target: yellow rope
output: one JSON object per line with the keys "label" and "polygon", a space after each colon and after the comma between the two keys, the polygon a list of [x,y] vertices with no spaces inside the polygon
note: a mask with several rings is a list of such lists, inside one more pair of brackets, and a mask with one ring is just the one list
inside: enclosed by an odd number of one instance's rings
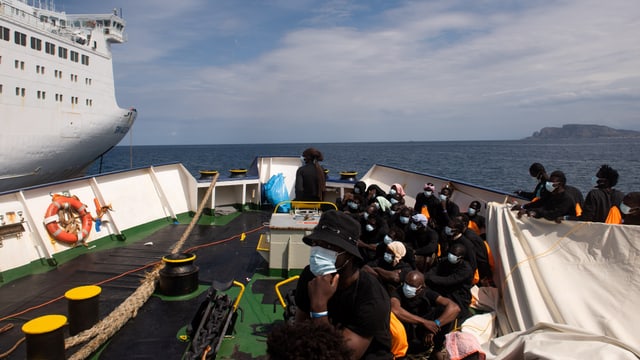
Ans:
{"label": "yellow rope", "polygon": [[[69,360],[82,360],[87,358],[93,353],[118,331],[130,319],[136,316],[138,311],[153,293],[155,289],[155,284],[164,263],[160,263],[150,272],[146,273],[141,285],[122,303],[106,317],[91,328],[65,340],[65,348],[68,349],[72,347],[88,341],[90,341],[70,357]],[[178,253],[191,233],[202,213],[216,183],[219,175],[216,173],[205,195],[202,199],[197,211],[187,228],[180,239],[173,247],[171,251],[172,254]]]}

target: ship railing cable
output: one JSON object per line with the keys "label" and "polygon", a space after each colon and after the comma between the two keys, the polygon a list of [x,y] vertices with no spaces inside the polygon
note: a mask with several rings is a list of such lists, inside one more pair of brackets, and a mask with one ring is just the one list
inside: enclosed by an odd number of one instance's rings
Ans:
{"label": "ship railing cable", "polygon": [[[65,347],[68,349],[88,341],[88,343],[70,357],[69,360],[79,360],[88,358],[93,353],[117,332],[130,319],[136,316],[138,311],[155,291],[155,283],[159,277],[160,270],[164,267],[164,263],[158,263],[150,272],[146,273],[141,285],[122,303],[117,307],[106,317],[91,328],[80,333],[65,340]],[[216,184],[219,174],[216,174],[212,180],[210,185],[200,203],[196,213],[182,236],[176,243],[171,250],[171,254],[175,254],[179,252],[197,223]]]}

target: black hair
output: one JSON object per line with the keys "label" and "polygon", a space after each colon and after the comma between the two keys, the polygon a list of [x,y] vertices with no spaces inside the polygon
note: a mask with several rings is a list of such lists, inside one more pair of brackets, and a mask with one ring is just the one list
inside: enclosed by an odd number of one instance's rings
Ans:
{"label": "black hair", "polygon": [[555,177],[559,179],[558,180],[562,185],[562,186],[566,185],[566,178],[565,174],[561,171],[559,170],[555,170],[557,171],[553,171],[549,176],[549,178]]}
{"label": "black hair", "polygon": [[286,323],[274,327],[269,333],[267,337],[267,353],[270,360],[293,360],[304,359],[317,360],[350,359],[352,351],[346,344],[341,333],[330,324],[314,321],[300,321],[302,322]]}
{"label": "black hair", "polygon": [[618,181],[619,175],[617,171],[606,164],[602,165],[597,173],[597,176],[601,178],[607,179],[609,183],[609,186],[612,187],[616,185]]}
{"label": "black hair", "polygon": [[459,232],[457,233],[462,233],[465,229],[466,225],[465,225],[468,221],[469,220],[467,216],[463,214],[459,217],[455,217],[451,219],[450,220],[450,225],[453,230],[457,230]]}
{"label": "black hair", "polygon": [[477,210],[480,210],[481,208],[481,203],[479,201],[475,200],[470,203],[469,207],[473,208]]}
{"label": "black hair", "polygon": [[457,242],[453,242],[453,243],[449,248],[449,252],[453,254],[457,253],[456,249],[460,248],[459,255],[460,256],[465,257],[467,249],[466,248],[463,243]]}
{"label": "black hair", "polygon": [[531,176],[539,177],[540,174],[545,172],[545,168],[544,167],[541,163],[536,162],[530,165],[529,172]]}

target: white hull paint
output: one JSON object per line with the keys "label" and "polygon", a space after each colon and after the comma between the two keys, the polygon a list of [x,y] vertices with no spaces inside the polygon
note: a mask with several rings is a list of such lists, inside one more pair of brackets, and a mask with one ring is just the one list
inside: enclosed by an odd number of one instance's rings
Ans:
{"label": "white hull paint", "polygon": [[110,44],[124,42],[124,21],[115,14],[97,15],[70,15],[48,9],[40,9],[19,1],[0,0],[0,116],[2,128],[0,132],[0,192],[79,176],[94,160],[117,144],[130,129],[137,115],[136,109],[122,109],[116,104]]}

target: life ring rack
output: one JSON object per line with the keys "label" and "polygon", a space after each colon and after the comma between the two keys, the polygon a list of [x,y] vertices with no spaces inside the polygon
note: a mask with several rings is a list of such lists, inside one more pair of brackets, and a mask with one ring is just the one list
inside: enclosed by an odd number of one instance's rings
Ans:
{"label": "life ring rack", "polygon": [[[87,206],[82,203],[76,196],[68,196],[56,194],[52,197],[52,202],[47,209],[44,220],[44,224],[51,237],[58,241],[70,244],[75,244],[79,242],[84,243],[91,231],[93,219],[91,214],[87,210]],[[73,232],[74,226],[67,227],[66,222],[76,222],[79,217],[82,227]],[[60,219],[60,209],[70,215],[71,219]]]}

